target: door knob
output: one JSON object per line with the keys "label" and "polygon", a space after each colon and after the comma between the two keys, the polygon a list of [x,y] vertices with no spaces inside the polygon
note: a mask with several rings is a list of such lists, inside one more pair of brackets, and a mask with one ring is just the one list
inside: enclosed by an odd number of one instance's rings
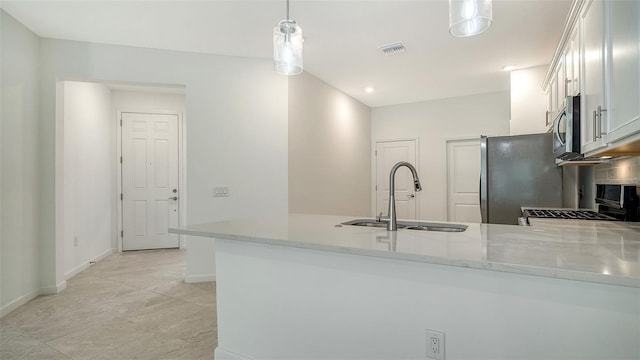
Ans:
{"label": "door knob", "polygon": [[177,202],[178,198],[177,196],[173,196],[175,197],[170,197],[167,199],[172,200],[176,200]]}

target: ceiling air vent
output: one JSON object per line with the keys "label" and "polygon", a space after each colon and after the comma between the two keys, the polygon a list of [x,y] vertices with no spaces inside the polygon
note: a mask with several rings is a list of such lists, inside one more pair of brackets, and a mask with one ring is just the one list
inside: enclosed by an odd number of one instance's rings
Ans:
{"label": "ceiling air vent", "polygon": [[378,47],[386,56],[394,55],[406,52],[406,48],[402,42],[398,42],[394,43],[380,46]]}

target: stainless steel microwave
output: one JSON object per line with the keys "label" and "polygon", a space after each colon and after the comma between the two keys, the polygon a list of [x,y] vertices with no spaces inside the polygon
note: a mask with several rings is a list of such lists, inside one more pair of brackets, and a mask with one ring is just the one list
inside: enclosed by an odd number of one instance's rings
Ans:
{"label": "stainless steel microwave", "polygon": [[554,121],[552,129],[553,134],[554,152],[555,158],[563,160],[570,160],[582,157],[580,140],[580,96],[568,96],[566,99],[566,106],[557,116]]}

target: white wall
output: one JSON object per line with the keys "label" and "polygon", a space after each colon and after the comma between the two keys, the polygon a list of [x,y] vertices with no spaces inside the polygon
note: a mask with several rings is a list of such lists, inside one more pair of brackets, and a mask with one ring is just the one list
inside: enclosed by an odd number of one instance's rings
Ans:
{"label": "white wall", "polygon": [[319,214],[367,216],[370,210],[370,172],[371,132],[370,109],[366,106],[335,88],[307,73],[289,78],[289,133],[288,137],[289,149],[289,212]]}
{"label": "white wall", "polygon": [[[63,279],[64,267],[60,262],[56,263],[53,253],[64,254],[63,243],[54,239],[55,218],[54,203],[54,150],[56,146],[55,131],[55,79],[73,79],[162,84],[177,84],[186,86],[187,111],[189,118],[186,129],[189,136],[187,147],[188,198],[187,223],[197,223],[234,218],[258,216],[267,213],[287,213],[287,79],[274,73],[271,60],[221,56],[47,39],[41,39],[41,109],[39,166],[42,170],[39,186],[43,216],[40,225],[43,236],[40,246],[43,282],[54,285]],[[212,198],[212,189],[217,184],[229,185],[231,194],[229,198]],[[199,252],[201,261],[211,261],[213,254],[210,248]]]}
{"label": "white wall", "polygon": [[[498,92],[391,106],[372,109],[372,149],[377,141],[385,140],[418,138],[418,161],[417,168],[423,188],[421,192],[416,193],[419,205],[418,215],[420,219],[437,220],[447,220],[447,201],[446,140],[456,138],[478,138],[482,135],[507,135],[509,131],[509,92]],[[375,193],[372,189],[371,197],[372,201],[371,215],[375,215]],[[375,182],[375,158],[371,153],[372,163],[372,182]]]}
{"label": "white wall", "polygon": [[64,86],[64,113],[63,117],[64,135],[64,153],[63,157],[64,175],[64,212],[63,216],[64,232],[64,240],[65,278],[69,278],[89,266],[90,262],[112,252],[115,248],[113,227],[112,206],[115,195],[113,188],[115,177],[113,171],[114,154],[113,147],[113,131],[115,119],[112,115],[111,104],[111,92],[105,85],[94,83],[65,81]]}
{"label": "white wall", "polygon": [[445,332],[445,355],[447,359],[640,359],[640,301],[640,289],[503,272],[310,250],[226,240],[218,243],[218,346],[215,359],[424,359],[428,341],[426,329]]}
{"label": "white wall", "polygon": [[0,187],[0,316],[4,315],[38,295],[40,289],[38,260],[39,236],[37,225],[39,221],[39,189],[38,178],[42,175],[38,166],[39,130],[38,92],[39,88],[38,66],[39,42],[38,37],[2,10],[0,10],[1,88]]}
{"label": "white wall", "polygon": [[540,133],[546,132],[545,119],[546,106],[545,105],[545,94],[542,88],[542,84],[548,68],[548,65],[547,65],[511,71],[510,77],[511,89],[511,113],[510,134],[514,135]]}
{"label": "white wall", "polygon": [[115,85],[115,89],[111,90],[111,97],[114,110],[127,111],[167,111],[181,113],[186,113],[186,102],[184,94],[180,93],[164,93],[162,88],[156,89],[149,87],[139,87],[139,90],[134,90],[135,86],[130,86],[133,89],[121,90]]}

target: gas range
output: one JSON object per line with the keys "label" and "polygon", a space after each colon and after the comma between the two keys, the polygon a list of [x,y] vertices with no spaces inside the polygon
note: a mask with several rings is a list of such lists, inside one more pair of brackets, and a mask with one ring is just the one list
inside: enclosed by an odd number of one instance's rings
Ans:
{"label": "gas range", "polygon": [[620,220],[592,210],[578,209],[550,208],[522,208],[522,213],[525,218],[563,219],[578,220],[585,220],[618,221]]}
{"label": "gas range", "polygon": [[559,208],[523,207],[521,209],[523,218],[518,219],[521,225],[531,225],[531,218],[537,222],[549,219],[591,221],[640,221],[640,200],[638,196],[636,185],[614,184],[596,184],[596,193],[595,202],[598,208],[598,211],[583,209]]}

